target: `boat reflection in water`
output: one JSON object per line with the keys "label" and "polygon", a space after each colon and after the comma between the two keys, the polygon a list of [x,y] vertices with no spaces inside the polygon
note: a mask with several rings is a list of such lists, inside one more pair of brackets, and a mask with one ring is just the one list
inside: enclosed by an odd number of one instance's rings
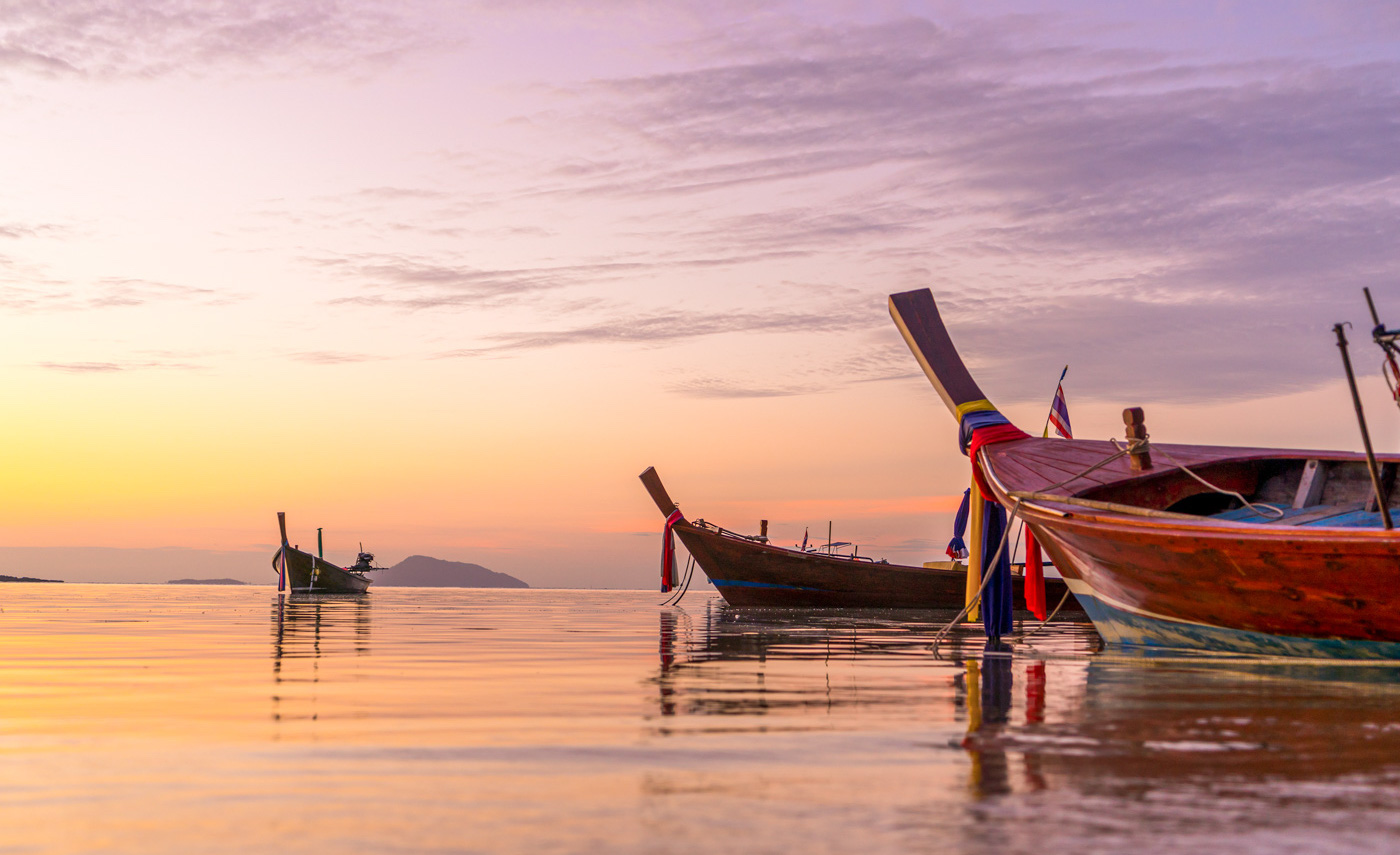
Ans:
{"label": "boat reflection in water", "polygon": [[[956,613],[949,610],[841,609],[804,610],[740,608],[711,598],[699,617],[678,609],[659,612],[660,669],[657,678],[662,716],[802,713],[814,710],[833,712],[845,707],[864,713],[883,707],[893,715],[902,707],[922,707],[952,701],[937,718],[946,721],[961,720],[969,704],[967,692],[981,692],[979,679],[969,680],[963,664],[986,659],[980,673],[994,672],[996,698],[1010,692],[1012,657],[1003,647],[990,654],[979,624],[974,632],[956,633],[940,642],[937,655],[930,651],[934,637]],[[1097,650],[1101,642],[1088,624],[1053,624],[1070,651],[1082,655]],[[1045,662],[1036,662],[1036,709],[1031,713],[1037,720],[1045,716]],[[1004,720],[1008,704],[977,697],[983,721]],[[1018,670],[1025,670],[1028,661],[1018,659]]]}
{"label": "boat reflection in water", "polygon": [[[1054,809],[1057,821],[1032,833],[1008,833],[1012,850],[1039,842],[1128,841],[1181,832],[1237,839],[1243,833],[1275,834],[1268,817],[1293,816],[1290,833],[1320,842],[1358,820],[1400,826],[1400,666],[1188,653],[1104,651],[1089,627],[1065,623],[1010,647],[986,641],[978,628],[957,632],[935,652],[929,644],[942,623],[936,615],[906,622],[869,610],[839,610],[828,613],[736,609],[715,600],[700,614],[660,613],[661,666],[657,673],[659,734],[683,735],[714,731],[713,726],[686,723],[686,717],[731,716],[733,731],[845,733],[849,741],[907,733],[906,757],[939,768],[961,753],[973,826],[1005,823],[988,799],[1035,794],[1037,812]],[[948,829],[947,800],[935,798],[906,818],[915,828]],[[1094,806],[1114,804],[1112,817]]]}
{"label": "boat reflection in water", "polygon": [[279,721],[289,718],[317,719],[316,696],[313,692],[306,699],[310,701],[311,711],[291,714],[283,710],[285,692],[280,688],[283,683],[319,683],[322,657],[367,656],[370,652],[371,598],[353,594],[320,594],[295,592],[289,595],[279,595],[272,606],[273,658],[273,719]]}

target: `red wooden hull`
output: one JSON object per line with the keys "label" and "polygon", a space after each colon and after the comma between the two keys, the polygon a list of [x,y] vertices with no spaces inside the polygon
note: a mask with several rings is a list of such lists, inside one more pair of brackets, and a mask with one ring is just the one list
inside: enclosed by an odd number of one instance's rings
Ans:
{"label": "red wooden hull", "polygon": [[[1400,658],[1400,532],[1382,529],[1375,498],[1378,492],[1395,508],[1400,457],[1382,457],[1377,486],[1363,455],[1314,451],[1151,444],[1137,471],[1111,442],[1028,438],[996,442],[1008,432],[1004,421],[968,374],[927,291],[891,295],[891,315],[929,379],[969,436],[985,439],[976,461],[997,500],[1012,509],[1030,526],[1106,640],[1139,644],[1298,655]],[[1127,411],[1125,424],[1138,424],[1142,413]]]}
{"label": "red wooden hull", "polygon": [[[1295,640],[1400,642],[1400,535],[1379,529],[1292,526],[1266,523],[1143,517],[1050,500],[1021,501],[1020,512],[1077,594],[1095,601],[1085,607],[1105,613],[1100,628],[1109,641],[1174,644],[1212,630],[1243,634],[1248,640],[1227,647],[1255,650],[1272,642],[1247,637],[1251,634],[1277,637],[1278,653],[1302,646]],[[1085,460],[1083,446],[1105,444],[1029,439],[988,447],[982,458],[997,500],[1013,506],[1012,493],[1042,490]],[[1144,476],[1118,461],[1079,483],[1098,490],[1064,490],[1101,495],[1116,489],[1118,498],[1138,497],[1137,506],[1150,508],[1174,494],[1158,481],[1177,483],[1188,480],[1173,467]],[[1160,448],[1185,465],[1212,463],[1223,470],[1233,461],[1305,459],[1356,460],[1356,455],[1202,447],[1165,446]],[[1102,448],[1088,450],[1102,460]]]}

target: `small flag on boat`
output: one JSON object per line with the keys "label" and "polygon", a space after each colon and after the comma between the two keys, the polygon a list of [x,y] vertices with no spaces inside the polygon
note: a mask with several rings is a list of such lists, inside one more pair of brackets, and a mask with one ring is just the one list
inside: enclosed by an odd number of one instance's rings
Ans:
{"label": "small flag on boat", "polygon": [[808,535],[809,529],[804,528],[804,537],[802,542],[801,549],[805,552],[807,547],[808,541]]}
{"label": "small flag on boat", "polygon": [[1063,379],[1068,369],[1067,365],[1057,385],[1057,390],[1052,401],[1048,420],[1043,436],[1048,437],[1050,428],[1052,425],[1058,435],[1067,439],[1072,439],[1072,431],[1063,389]]}

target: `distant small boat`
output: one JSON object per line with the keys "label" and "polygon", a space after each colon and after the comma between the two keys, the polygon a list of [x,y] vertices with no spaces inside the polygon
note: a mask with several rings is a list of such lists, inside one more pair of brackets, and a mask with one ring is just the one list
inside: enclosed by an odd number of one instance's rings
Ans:
{"label": "distant small boat", "polygon": [[[966,566],[956,561],[930,562],[931,566],[906,566],[856,556],[777,546],[768,542],[766,536],[748,536],[729,531],[702,519],[691,521],[681,517],[670,527],[724,599],[733,606],[794,607],[862,607],[912,609],[962,609],[966,593]],[[663,516],[668,517],[679,509],[669,496],[655,469],[650,467],[639,476]],[[1053,604],[1066,599],[1062,612],[1081,611],[1073,597],[1064,598],[1067,589],[1060,579],[1046,578],[1047,601]],[[1016,575],[1013,579],[1013,597],[1016,609],[1025,609],[1022,577]]]}
{"label": "distant small boat", "polygon": [[1394,505],[1400,456],[1385,456],[1374,481],[1364,454],[1148,443],[1139,408],[1124,411],[1129,436],[1123,449],[1108,441],[1031,438],[1016,429],[987,401],[955,349],[928,289],[891,295],[890,313],[941,398],[959,421],[962,438],[995,501],[1014,510],[1036,536],[1107,642],[1293,656],[1400,659],[1400,531],[1386,529],[1383,509]]}
{"label": "distant small boat", "polygon": [[349,568],[342,568],[315,555],[292,547],[288,542],[284,512],[278,512],[278,518],[282,545],[273,556],[272,565],[279,578],[284,571],[284,559],[286,586],[293,592],[308,592],[354,594],[366,592],[372,580],[365,574],[370,571],[381,569],[373,566],[374,554],[359,551],[356,563]]}

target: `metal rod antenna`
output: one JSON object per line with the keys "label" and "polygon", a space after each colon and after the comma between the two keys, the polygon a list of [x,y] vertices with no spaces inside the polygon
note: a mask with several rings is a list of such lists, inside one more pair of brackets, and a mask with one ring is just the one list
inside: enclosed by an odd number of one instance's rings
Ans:
{"label": "metal rod antenna", "polygon": [[1375,456],[1369,435],[1348,351],[1348,344],[1344,331],[1344,324],[1339,323],[1334,326],[1357,417],[1365,450],[1370,476],[1385,530],[1393,530],[1393,523],[1389,510],[1386,497],[1383,490]]}
{"label": "metal rod antenna", "polygon": [[1363,291],[1366,299],[1375,328],[1380,329],[1382,325],[1379,319],[1377,311],[1374,304],[1373,299],[1368,287],[1363,287]]}

